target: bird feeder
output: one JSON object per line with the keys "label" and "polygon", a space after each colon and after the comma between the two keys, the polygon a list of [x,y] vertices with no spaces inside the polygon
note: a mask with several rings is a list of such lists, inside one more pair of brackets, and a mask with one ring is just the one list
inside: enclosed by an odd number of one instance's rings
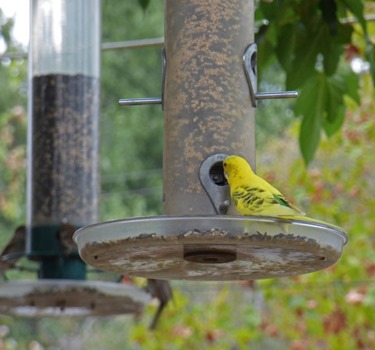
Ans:
{"label": "bird feeder", "polygon": [[33,0],[31,7],[31,41],[29,57],[30,101],[28,188],[28,257],[41,262],[40,278],[64,278],[83,279],[85,274],[85,266],[77,255],[65,256],[58,235],[61,223],[66,223],[80,227],[97,221],[98,185],[98,141],[100,53],[100,2],[96,0],[90,4],[84,1],[59,0],[54,2],[43,0]]}
{"label": "bird feeder", "polygon": [[167,279],[216,280],[255,279],[295,275],[315,271],[330,266],[338,260],[347,239],[346,235],[340,228],[312,220],[308,221],[273,217],[237,216],[230,206],[229,189],[224,177],[222,163],[227,155],[236,154],[248,159],[254,169],[255,161],[255,131],[254,112],[259,99],[296,97],[298,93],[291,91],[270,93],[257,91],[257,47],[254,41],[254,0],[173,1],[165,0],[165,41],[163,51],[163,90],[160,98],[132,99],[121,99],[120,106],[161,103],[164,111],[163,200],[164,204],[164,216],[127,219],[88,226],[76,232],[75,237],[81,256],[87,263],[100,269],[144,277]]}
{"label": "bird feeder", "polygon": [[43,280],[39,281],[12,281],[0,285],[0,313],[14,316],[31,317],[87,316],[107,316],[125,314],[129,313],[138,314],[142,312],[146,303],[150,301],[150,297],[147,293],[132,285],[122,285],[115,283],[100,281]]}
{"label": "bird feeder", "polygon": [[[29,62],[30,93],[29,98],[30,121],[29,126],[28,208],[26,251],[28,258],[40,262],[39,281],[14,281],[0,284],[0,312],[21,316],[104,315],[140,312],[150,298],[147,293],[133,286],[101,281],[86,281],[86,266],[80,258],[72,237],[76,228],[96,222],[98,205],[98,147],[100,72],[100,0],[32,0],[31,5],[31,26]],[[64,227],[70,228],[64,235]]]}

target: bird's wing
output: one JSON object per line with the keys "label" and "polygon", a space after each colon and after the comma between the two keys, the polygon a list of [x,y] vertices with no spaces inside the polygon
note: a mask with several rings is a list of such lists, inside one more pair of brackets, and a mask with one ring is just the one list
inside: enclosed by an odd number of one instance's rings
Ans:
{"label": "bird's wing", "polygon": [[248,211],[255,212],[262,211],[266,207],[279,204],[276,198],[275,199],[271,192],[263,188],[243,185],[241,185],[236,187],[232,194],[232,198],[236,207],[245,211],[250,210]]}
{"label": "bird's wing", "polygon": [[292,215],[305,215],[299,209],[291,205],[282,194],[277,195],[264,188],[244,185],[240,185],[235,188],[231,195],[234,203],[239,212],[244,215],[267,215],[271,216]]}
{"label": "bird's wing", "polygon": [[280,195],[273,194],[274,199],[282,206],[290,208],[294,210],[296,215],[300,215],[302,216],[306,214],[303,212],[298,208],[289,202],[284,196],[280,194]]}
{"label": "bird's wing", "polygon": [[278,190],[266,181],[260,177],[258,175],[257,177],[257,181],[260,187],[261,187],[267,190],[271,193],[273,197],[280,205],[294,210],[296,215],[305,215],[305,213],[288,201],[284,195]]}
{"label": "bird's wing", "polygon": [[14,267],[18,260],[25,254],[26,232],[26,226],[20,226],[16,228],[16,229],[12,237],[4,248],[0,254],[0,274],[4,274],[7,269]]}

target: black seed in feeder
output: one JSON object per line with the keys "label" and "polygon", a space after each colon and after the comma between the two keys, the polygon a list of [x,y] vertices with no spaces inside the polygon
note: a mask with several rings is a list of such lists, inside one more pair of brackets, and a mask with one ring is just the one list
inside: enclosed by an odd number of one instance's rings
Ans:
{"label": "black seed in feeder", "polygon": [[98,98],[99,80],[85,75],[50,74],[33,77],[33,98],[32,111],[33,115],[32,136],[32,208],[33,224],[42,224],[59,223],[64,219],[75,224],[80,225],[96,221],[98,197],[96,160],[98,156],[98,120],[99,102]]}

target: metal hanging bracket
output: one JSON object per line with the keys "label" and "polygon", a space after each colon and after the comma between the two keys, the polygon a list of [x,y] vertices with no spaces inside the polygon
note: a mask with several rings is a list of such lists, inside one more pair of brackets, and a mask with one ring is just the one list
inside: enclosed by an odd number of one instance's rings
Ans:
{"label": "metal hanging bracket", "polygon": [[208,157],[201,165],[199,172],[199,178],[213,205],[217,214],[226,214],[230,204],[229,186],[225,178],[223,171],[223,167],[222,163],[227,156],[229,155],[225,154],[215,154]]}
{"label": "metal hanging bracket", "polygon": [[120,106],[128,106],[143,105],[147,105],[162,104],[162,98],[158,97],[153,97],[151,98],[135,98],[123,99],[119,99],[119,101],[118,102]]}
{"label": "metal hanging bracket", "polygon": [[164,110],[164,91],[165,87],[166,67],[166,54],[164,46],[162,49],[162,90],[161,97],[143,98],[139,98],[121,99],[120,98],[118,102],[120,106],[125,106],[144,105],[148,105],[161,104],[162,106],[162,110]]}
{"label": "metal hanging bracket", "polygon": [[269,99],[290,98],[294,98],[298,97],[298,91],[267,92],[258,92],[257,89],[257,46],[254,42],[247,47],[243,56],[243,63],[245,74],[249,87],[250,95],[253,108],[257,106],[257,100]]}
{"label": "metal hanging bracket", "polygon": [[[298,91],[266,92],[257,92],[257,45],[253,43],[247,47],[243,56],[243,64],[246,78],[248,83],[252,105],[253,107],[257,107],[257,100],[269,99],[292,98],[298,97]],[[165,88],[166,66],[167,62],[166,57],[165,48],[162,48],[162,92],[161,97],[141,98],[135,98],[119,99],[118,103],[121,106],[150,105],[161,104],[164,111],[164,92]]]}

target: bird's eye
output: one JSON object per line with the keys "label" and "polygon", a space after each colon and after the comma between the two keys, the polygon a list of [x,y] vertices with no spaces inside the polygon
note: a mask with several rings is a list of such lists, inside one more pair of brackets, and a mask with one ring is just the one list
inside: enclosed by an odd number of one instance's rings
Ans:
{"label": "bird's eye", "polygon": [[223,165],[225,167],[228,165],[224,162]]}

